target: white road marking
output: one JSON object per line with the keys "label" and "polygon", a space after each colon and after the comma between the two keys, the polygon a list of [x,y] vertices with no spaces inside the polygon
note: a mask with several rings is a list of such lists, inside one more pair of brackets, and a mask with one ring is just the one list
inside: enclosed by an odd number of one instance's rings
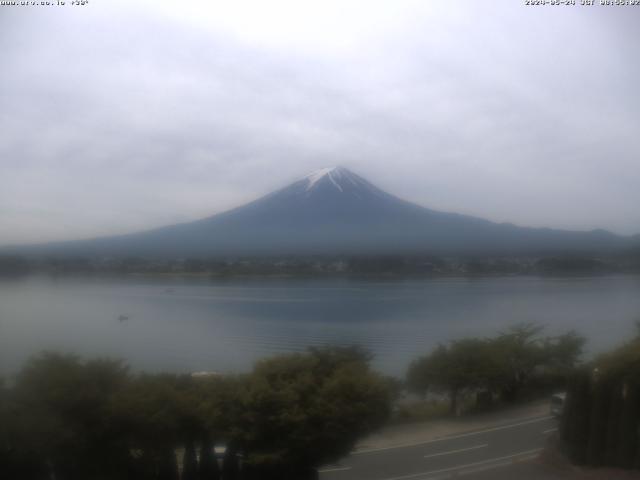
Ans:
{"label": "white road marking", "polygon": [[429,458],[447,455],[478,449],[488,447],[488,444],[480,444],[482,445],[478,445],[470,447],[438,453],[435,454],[425,455],[424,458]]}
{"label": "white road marking", "polygon": [[556,431],[559,429],[557,428],[553,428],[545,430],[541,433],[546,434],[551,433]]}
{"label": "white road marking", "polygon": [[[507,467],[520,462],[536,459],[539,452],[533,454],[521,456],[514,460],[501,461],[501,462],[489,464],[489,465],[478,466],[471,468],[466,469],[455,472],[454,475],[459,476],[463,476],[504,467]],[[432,476],[429,480],[433,480],[436,478]]]}
{"label": "white road marking", "polygon": [[433,475],[467,469],[479,466],[498,462],[497,465],[500,466],[504,465],[504,460],[511,459],[518,457],[525,457],[529,458],[532,454],[536,454],[543,450],[543,448],[539,448],[537,449],[529,450],[505,456],[485,460],[457,466],[436,470],[388,478],[383,480],[403,480]]}
{"label": "white road marking", "polygon": [[353,467],[337,467],[333,468],[331,468],[321,469],[317,471],[320,473],[334,472],[341,471],[347,471],[351,469]]}
{"label": "white road marking", "polygon": [[551,419],[553,416],[546,416],[542,417],[537,417],[516,423],[494,427],[478,431],[475,431],[457,435],[447,436],[419,442],[401,444],[393,446],[369,449],[352,452],[350,455],[359,455],[395,449],[402,448],[424,445],[438,442],[451,440],[493,432],[544,421]]}

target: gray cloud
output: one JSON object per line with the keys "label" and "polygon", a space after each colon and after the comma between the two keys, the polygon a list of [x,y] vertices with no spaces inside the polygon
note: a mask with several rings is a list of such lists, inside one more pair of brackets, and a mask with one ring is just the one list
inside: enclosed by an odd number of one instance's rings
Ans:
{"label": "gray cloud", "polygon": [[601,227],[624,233],[640,233],[640,194],[638,65],[635,50],[639,39],[635,19],[640,9],[631,7],[526,7],[517,2],[492,2],[490,6],[464,1],[425,6],[425,2],[324,2],[309,15],[293,2],[275,2],[273,12],[253,3],[256,14],[191,5],[186,11],[171,2],[94,2],[86,7],[0,7],[0,53],[0,244],[121,233],[202,217],[248,201],[319,167],[343,163],[394,194],[427,206],[528,225],[587,229]]}

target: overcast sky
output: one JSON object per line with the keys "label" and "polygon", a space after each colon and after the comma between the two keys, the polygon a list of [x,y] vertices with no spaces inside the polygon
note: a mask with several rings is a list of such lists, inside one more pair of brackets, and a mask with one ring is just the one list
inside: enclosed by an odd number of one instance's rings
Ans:
{"label": "overcast sky", "polygon": [[525,6],[523,1],[333,1],[271,0],[206,2],[91,0],[84,6],[0,6],[0,244],[79,238],[132,231],[200,218],[244,203],[321,167],[343,164],[389,192],[425,206],[525,225],[581,229],[604,228],[621,233],[640,233],[640,7]]}

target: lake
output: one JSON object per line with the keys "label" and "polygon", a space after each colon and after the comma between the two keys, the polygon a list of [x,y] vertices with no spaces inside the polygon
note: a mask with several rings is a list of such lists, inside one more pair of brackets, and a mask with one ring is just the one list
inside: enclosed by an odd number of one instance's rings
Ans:
{"label": "lake", "polygon": [[536,322],[546,326],[549,334],[574,329],[587,337],[590,355],[616,345],[634,333],[634,321],[640,319],[640,276],[601,276],[584,278],[533,277],[369,279],[343,278],[237,279],[219,280],[165,277],[94,278],[38,277],[0,281],[0,374],[13,373],[28,356],[44,349],[78,353],[84,356],[107,356],[125,359],[134,369],[182,372],[202,371],[235,372],[248,370],[256,359],[277,353],[303,350],[308,346],[331,344],[359,344],[375,353],[374,366],[387,374],[402,375],[411,361],[441,342],[465,336],[490,335],[518,322]]}

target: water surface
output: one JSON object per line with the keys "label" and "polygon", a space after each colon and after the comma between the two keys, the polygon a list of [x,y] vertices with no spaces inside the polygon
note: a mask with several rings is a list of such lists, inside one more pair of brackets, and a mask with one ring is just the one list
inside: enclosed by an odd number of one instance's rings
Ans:
{"label": "water surface", "polygon": [[527,277],[366,280],[345,278],[220,280],[140,277],[123,279],[34,277],[0,281],[0,373],[14,372],[28,356],[44,349],[68,351],[87,356],[110,356],[124,359],[136,369],[184,372],[205,370],[224,372],[245,371],[257,359],[270,354],[303,350],[308,346],[330,344],[360,344],[375,353],[375,366],[386,373],[401,375],[413,358],[427,352],[439,342],[470,335],[490,335],[518,322],[537,322],[546,326],[550,334],[575,329],[589,338],[589,353],[601,351],[625,340],[634,330],[633,322],[640,318],[640,276],[603,276],[585,278]]}

